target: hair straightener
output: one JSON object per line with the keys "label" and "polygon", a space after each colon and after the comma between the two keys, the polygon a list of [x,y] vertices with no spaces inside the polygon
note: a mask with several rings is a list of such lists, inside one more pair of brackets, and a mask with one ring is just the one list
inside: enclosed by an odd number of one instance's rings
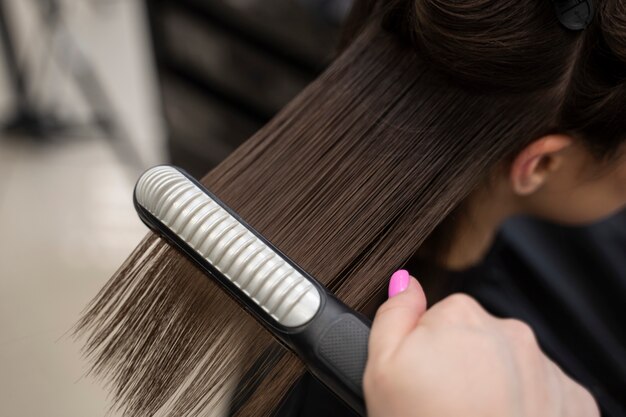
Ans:
{"label": "hair straightener", "polygon": [[285,346],[297,354],[312,374],[360,415],[365,415],[362,385],[371,322],[336,298],[317,281],[276,248],[215,196],[183,170],[170,166],[158,166],[148,170],[139,178],[134,191],[134,205],[142,221],[193,260],[209,277],[217,282]]}

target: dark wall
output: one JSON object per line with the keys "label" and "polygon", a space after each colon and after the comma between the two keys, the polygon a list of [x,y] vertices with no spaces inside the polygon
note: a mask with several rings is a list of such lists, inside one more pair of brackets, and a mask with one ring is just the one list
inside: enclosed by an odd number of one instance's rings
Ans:
{"label": "dark wall", "polygon": [[327,64],[332,56],[338,37],[340,22],[348,8],[350,1],[290,0],[146,0],[149,16],[161,92],[171,162],[185,168],[197,176],[201,176],[218,163],[266,122],[320,72]]}

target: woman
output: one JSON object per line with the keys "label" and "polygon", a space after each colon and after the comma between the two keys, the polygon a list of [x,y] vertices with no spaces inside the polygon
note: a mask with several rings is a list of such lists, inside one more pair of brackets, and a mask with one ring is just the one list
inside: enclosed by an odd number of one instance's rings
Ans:
{"label": "woman", "polygon": [[[330,67],[269,123],[203,179],[203,183],[283,251],[350,305],[371,316],[383,300],[387,275],[410,263],[432,303],[458,288],[455,282],[445,276],[476,263],[485,254],[498,224],[507,216],[523,212],[565,222],[588,222],[616,211],[625,204],[624,175],[626,118],[619,116],[626,106],[626,13],[622,0],[598,0],[594,17],[582,32],[561,27],[551,2],[540,0],[395,0],[357,3],[350,42]],[[270,415],[302,372],[302,365],[274,342],[261,329],[181,255],[150,235],[101,293],[78,326],[91,332],[86,351],[95,357],[96,370],[111,378],[117,402],[132,415],[150,415],[164,411],[176,415],[195,415],[226,400],[224,392],[235,377],[243,381],[233,395],[231,413],[239,416]]]}

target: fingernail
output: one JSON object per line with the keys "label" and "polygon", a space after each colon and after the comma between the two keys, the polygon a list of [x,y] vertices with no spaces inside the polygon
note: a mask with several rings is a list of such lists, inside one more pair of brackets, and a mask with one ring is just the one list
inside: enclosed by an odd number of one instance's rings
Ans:
{"label": "fingernail", "polygon": [[408,288],[410,277],[408,271],[403,269],[397,271],[391,276],[389,284],[388,293],[389,298],[390,298],[402,292]]}

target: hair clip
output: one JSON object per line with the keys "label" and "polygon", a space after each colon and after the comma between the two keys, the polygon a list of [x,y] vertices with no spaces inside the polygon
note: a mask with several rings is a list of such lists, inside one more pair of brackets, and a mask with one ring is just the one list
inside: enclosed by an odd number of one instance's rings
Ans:
{"label": "hair clip", "polygon": [[594,8],[591,0],[552,0],[559,21],[565,28],[576,31],[585,29],[588,26],[592,19],[594,14]]}

